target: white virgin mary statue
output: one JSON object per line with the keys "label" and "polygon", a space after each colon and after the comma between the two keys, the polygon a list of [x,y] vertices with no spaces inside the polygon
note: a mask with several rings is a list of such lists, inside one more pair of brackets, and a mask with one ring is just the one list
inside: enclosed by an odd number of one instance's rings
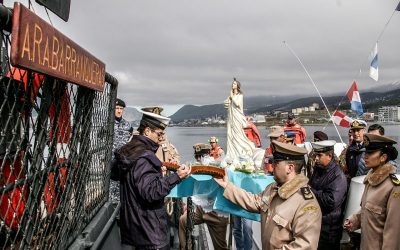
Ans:
{"label": "white virgin mary statue", "polygon": [[243,128],[246,127],[246,119],[243,112],[243,95],[240,86],[240,82],[234,78],[231,89],[230,94],[226,100],[224,101],[225,107],[227,110],[228,117],[227,122],[227,150],[226,157],[232,160],[237,159],[240,157],[248,157],[252,159],[255,146],[246,136]]}

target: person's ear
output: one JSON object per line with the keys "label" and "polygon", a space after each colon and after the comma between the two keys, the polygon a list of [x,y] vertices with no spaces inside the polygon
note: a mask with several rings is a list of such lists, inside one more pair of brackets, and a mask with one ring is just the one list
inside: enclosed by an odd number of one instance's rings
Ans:
{"label": "person's ear", "polygon": [[294,172],[295,168],[294,170],[295,167],[294,164],[290,163],[288,165],[287,163],[286,173],[289,174],[293,172]]}
{"label": "person's ear", "polygon": [[380,161],[381,163],[385,163],[387,161],[388,157],[389,156],[385,153],[383,153],[380,157]]}
{"label": "person's ear", "polygon": [[149,136],[150,132],[151,134],[151,129],[148,127],[147,126],[144,130],[144,134],[145,136]]}

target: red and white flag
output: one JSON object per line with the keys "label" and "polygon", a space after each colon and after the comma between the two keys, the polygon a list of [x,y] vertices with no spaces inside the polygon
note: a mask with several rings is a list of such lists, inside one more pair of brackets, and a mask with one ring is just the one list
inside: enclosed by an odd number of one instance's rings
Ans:
{"label": "red and white flag", "polygon": [[332,119],[334,123],[342,127],[344,127],[349,128],[353,120],[352,118],[351,118],[339,111],[335,111],[332,116]]}

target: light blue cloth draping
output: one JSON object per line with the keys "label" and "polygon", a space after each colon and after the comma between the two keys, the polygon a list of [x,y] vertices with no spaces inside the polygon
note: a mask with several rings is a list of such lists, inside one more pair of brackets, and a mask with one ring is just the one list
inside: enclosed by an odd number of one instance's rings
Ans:
{"label": "light blue cloth draping", "polygon": [[218,189],[220,189],[219,185],[216,183],[210,175],[190,175],[189,177],[183,180],[177,185],[172,189],[168,197],[180,198],[187,197],[195,195],[206,195],[215,197]]}
{"label": "light blue cloth draping", "polygon": [[[220,211],[233,214],[238,216],[257,221],[260,221],[260,215],[255,213],[248,212],[223,197],[223,189],[208,175],[191,175],[176,186],[167,197],[175,197],[179,198],[197,195],[206,195],[211,198],[215,198],[215,202],[213,208]],[[270,183],[274,182],[273,176],[252,174],[248,174],[229,170],[228,172],[229,180],[235,185],[244,189],[249,192],[256,194],[264,190]]]}
{"label": "light blue cloth draping", "polygon": [[[271,183],[274,182],[273,176],[265,175],[247,174],[239,172],[233,171],[228,171],[228,175],[231,182],[237,186],[245,190],[254,194],[260,193],[262,191]],[[256,221],[261,221],[261,216],[257,213],[252,213],[245,210],[231,202],[223,197],[223,189],[221,188],[217,195],[213,208],[228,213],[241,217]]]}

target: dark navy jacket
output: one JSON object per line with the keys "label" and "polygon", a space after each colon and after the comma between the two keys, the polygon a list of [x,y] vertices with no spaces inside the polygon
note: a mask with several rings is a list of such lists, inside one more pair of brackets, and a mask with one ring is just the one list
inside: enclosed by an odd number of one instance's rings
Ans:
{"label": "dark navy jacket", "polygon": [[155,249],[162,248],[169,244],[169,240],[167,220],[167,213],[164,204],[164,199],[175,185],[181,181],[177,174],[173,174],[167,177],[162,177],[161,166],[163,165],[155,155],[159,145],[142,135],[133,136],[132,140],[115,153],[115,159],[112,165],[113,177],[120,180],[121,194],[120,228],[122,244],[134,245],[137,249]]}
{"label": "dark navy jacket", "polygon": [[323,167],[316,165],[314,172],[310,179],[309,184],[319,203],[322,213],[322,224],[320,238],[326,241],[334,242],[341,237],[343,215],[347,190],[347,182],[346,177],[336,161],[332,160],[327,167]]}
{"label": "dark navy jacket", "polygon": [[365,175],[369,172],[365,164],[364,155],[365,147],[363,143],[359,146],[354,140],[353,142],[349,147],[346,153],[346,163],[349,173],[350,179],[356,176]]}

